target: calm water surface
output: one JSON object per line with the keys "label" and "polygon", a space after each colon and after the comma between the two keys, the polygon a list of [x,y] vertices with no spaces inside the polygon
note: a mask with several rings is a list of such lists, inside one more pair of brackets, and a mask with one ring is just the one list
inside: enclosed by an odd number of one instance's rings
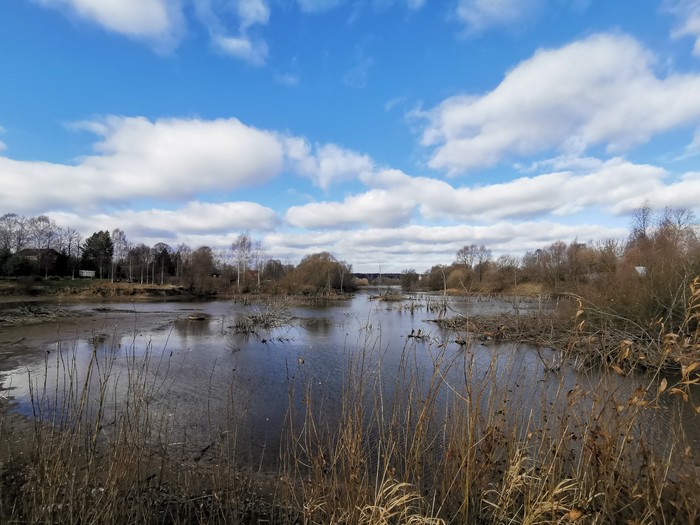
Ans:
{"label": "calm water surface", "polygon": [[[370,291],[363,291],[352,300],[317,306],[285,308],[292,320],[280,327],[245,335],[236,333],[235,319],[265,311],[266,307],[219,301],[200,303],[111,303],[107,305],[79,304],[68,307],[77,313],[93,313],[91,329],[86,332],[64,325],[37,328],[40,350],[22,366],[3,371],[5,394],[12,396],[18,410],[29,415],[41,408],[47,417],[59,417],[73,390],[85,385],[87,368],[92,362],[89,401],[95,407],[101,396],[109,401],[105,416],[107,424],[128,390],[147,403],[153,421],[158,422],[159,439],[174,443],[188,442],[195,449],[215,439],[222,428],[235,428],[251,460],[263,462],[277,453],[282,432],[292,417],[299,419],[308,400],[333,424],[342,425],[341,397],[350,380],[382,385],[382,394],[392,400],[395,386],[412,380],[419,390],[428,388],[428,379],[438,370],[445,383],[436,406],[439,411],[449,402],[450,392],[466,393],[469,386],[490,393],[479,398],[485,411],[494,409],[488,403],[507,402],[513,423],[537,420],[543,403],[559,404],[566,411],[566,392],[600,388],[601,375],[594,371],[580,371],[564,363],[556,373],[545,368],[557,359],[553,353],[523,345],[476,342],[466,348],[454,342],[458,335],[428,321],[440,315],[425,306],[443,299],[438,296],[415,295],[403,302],[369,301]],[[532,300],[524,301],[449,299],[452,311],[466,315],[523,312],[549,308],[553,305]],[[625,401],[638,386],[649,384],[650,377],[608,378],[611,394]],[[684,407],[671,403],[657,411],[653,421],[648,421],[650,431],[662,444],[669,431],[669,414]],[[697,451],[700,433],[694,417],[687,415],[689,435]],[[192,313],[205,313],[206,320],[190,320]],[[100,393],[99,382],[107,386],[106,393]],[[424,338],[408,337],[420,331]]]}

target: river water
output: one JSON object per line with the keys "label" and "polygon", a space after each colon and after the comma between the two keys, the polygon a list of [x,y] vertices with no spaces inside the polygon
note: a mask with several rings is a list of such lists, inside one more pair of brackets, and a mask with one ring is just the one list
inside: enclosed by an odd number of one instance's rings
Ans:
{"label": "river water", "polygon": [[[430,309],[444,299],[439,296],[418,294],[398,303],[370,300],[377,290],[363,290],[351,300],[301,307],[233,303],[229,301],[141,303],[75,304],[63,307],[79,317],[26,329],[0,328],[5,341],[18,341],[31,352],[0,372],[1,394],[12,400],[18,412],[57,421],[84,401],[88,418],[100,407],[106,433],[125,403],[139,404],[148,408],[148,420],[158,428],[151,439],[192,451],[202,450],[225,432],[236,432],[242,457],[259,464],[273,464],[284,432],[293,423],[302,425],[304,408],[311,405],[331,425],[343,425],[343,399],[349,388],[363,382],[371,386],[370,403],[389,402],[406,393],[406,383],[413,384],[410,395],[420,395],[430,390],[430,379],[438,377],[443,384],[434,405],[436,411],[447,411],[451,396],[479,390],[483,411],[494,410],[495,403],[503,403],[514,425],[544,425],[543,405],[558,406],[563,411],[571,408],[566,399],[575,391],[603,391],[625,403],[637,388],[648,386],[653,378],[643,375],[624,378],[574,366],[575,362],[560,362],[556,353],[520,344],[498,344],[478,339],[466,346],[456,341],[463,336],[440,328],[432,321],[441,313]],[[678,398],[669,398],[642,420],[647,438],[662,445],[673,428],[672,415],[681,412],[689,445],[699,452],[700,434],[696,418]],[[517,314],[550,309],[555,305],[537,300],[485,300],[449,298],[450,315]],[[282,326],[238,334],[236,321],[251,315],[273,312],[289,316]]]}

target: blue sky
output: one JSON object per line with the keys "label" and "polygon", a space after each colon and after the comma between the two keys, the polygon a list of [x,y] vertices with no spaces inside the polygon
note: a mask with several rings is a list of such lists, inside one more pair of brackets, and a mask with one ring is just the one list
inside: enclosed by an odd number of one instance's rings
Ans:
{"label": "blue sky", "polygon": [[700,0],[233,0],[4,0],[0,12],[0,213],[44,214],[89,236],[95,230],[122,228],[131,242],[207,245],[222,250],[245,230],[261,242],[270,256],[294,263],[307,254],[327,249],[359,271],[425,270],[435,263],[449,263],[464,244],[485,244],[495,255],[520,254],[558,240],[584,242],[625,237],[631,212],[647,199],[654,208],[681,207],[700,213]]}

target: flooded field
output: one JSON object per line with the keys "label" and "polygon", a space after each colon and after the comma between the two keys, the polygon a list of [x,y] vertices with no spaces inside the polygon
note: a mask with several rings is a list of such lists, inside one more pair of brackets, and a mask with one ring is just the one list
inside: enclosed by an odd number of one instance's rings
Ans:
{"label": "flooded field", "polygon": [[[375,291],[365,291],[351,300],[308,306],[289,306],[281,302],[246,304],[226,302],[76,304],[62,307],[68,314],[59,322],[0,328],[4,352],[13,354],[0,370],[1,394],[18,413],[79,434],[88,428],[92,445],[110,446],[126,428],[138,433],[140,446],[183,460],[215,464],[224,454],[234,464],[251,471],[325,476],[342,464],[342,478],[367,480],[370,472],[390,468],[412,482],[425,484],[446,498],[463,483],[462,472],[484,477],[484,492],[506,481],[509,465],[523,453],[534,463],[553,454],[561,476],[574,476],[584,458],[618,454],[607,459],[629,472],[643,470],[649,457],[668,459],[666,470],[679,478],[697,472],[700,432],[692,406],[679,396],[662,396],[658,374],[634,374],[624,377],[581,364],[577,358],[522,344],[493,342],[488,334],[462,334],[440,328],[433,320],[442,315],[476,316],[485,314],[538,315],[556,306],[544,301],[449,298],[446,309],[441,296],[415,295],[400,301],[371,300]],[[601,466],[597,474],[604,480],[608,466]],[[492,467],[489,477],[480,470]]]}

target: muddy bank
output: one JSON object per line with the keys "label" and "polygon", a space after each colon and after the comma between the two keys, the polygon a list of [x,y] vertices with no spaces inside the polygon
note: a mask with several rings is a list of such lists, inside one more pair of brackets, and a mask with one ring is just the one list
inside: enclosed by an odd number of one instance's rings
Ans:
{"label": "muddy bank", "polygon": [[42,280],[27,279],[23,280],[0,281],[0,303],[20,301],[28,302],[43,301],[79,301],[107,299],[112,300],[126,298],[136,300],[177,300],[181,298],[188,299],[200,297],[210,297],[210,294],[200,294],[181,286],[102,281],[82,280]]}

